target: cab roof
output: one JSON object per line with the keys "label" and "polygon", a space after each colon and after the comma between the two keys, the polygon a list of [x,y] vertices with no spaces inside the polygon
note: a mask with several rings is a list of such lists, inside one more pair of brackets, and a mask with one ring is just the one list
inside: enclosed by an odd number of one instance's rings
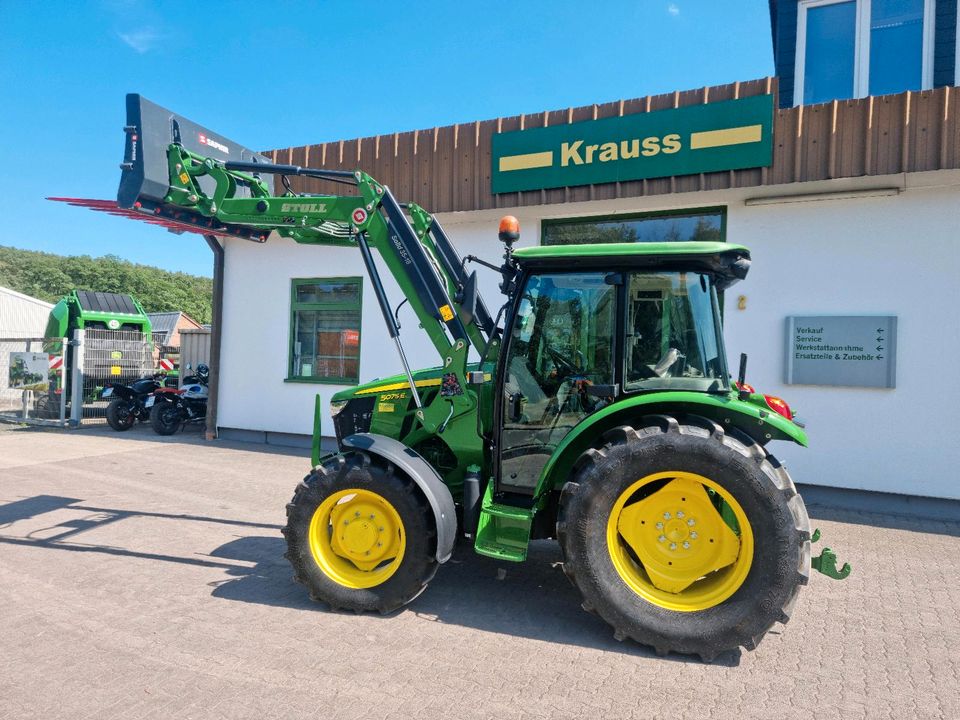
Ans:
{"label": "cab roof", "polygon": [[649,256],[669,257],[679,259],[685,256],[700,257],[707,255],[718,255],[732,252],[749,257],[749,250],[744,246],[722,242],[672,242],[644,243],[640,242],[537,246],[514,249],[514,256],[519,262],[553,259]]}
{"label": "cab roof", "polygon": [[721,242],[693,242],[685,242],[588,244],[526,247],[515,250],[513,256],[522,267],[539,270],[611,270],[617,267],[643,269],[648,271],[699,272],[711,274],[716,280],[718,289],[724,289],[747,276],[750,265],[750,251],[744,246]]}

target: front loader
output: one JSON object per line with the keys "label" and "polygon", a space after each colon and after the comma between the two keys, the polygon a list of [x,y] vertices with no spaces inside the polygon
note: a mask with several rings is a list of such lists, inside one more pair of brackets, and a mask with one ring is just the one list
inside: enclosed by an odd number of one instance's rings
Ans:
{"label": "front loader", "polygon": [[[750,270],[750,252],[742,246],[719,242],[594,244],[513,249],[520,233],[516,219],[505,217],[498,231],[505,248],[501,264],[466,258],[498,273],[505,302],[495,316],[478,295],[476,271],[470,272],[436,219],[417,205],[398,201],[388,187],[366,174],[277,164],[136,95],[127,97],[126,149],[118,203],[70,202],[201,234],[265,242],[274,234],[300,243],[356,247],[405,372],[335,394],[330,407],[339,450],[321,457],[319,397],[311,469],[286,507],[287,558],[311,597],[340,610],[392,612],[418,596],[462,538],[478,553],[505,561],[524,561],[531,539],[554,538],[561,544],[564,571],[583,596],[583,606],[609,623],[618,639],[630,638],[664,652],[692,653],[708,660],[724,650],[755,647],[775,622],[787,623],[811,568],[811,534],[805,506],[784,466],[767,449],[773,439],[807,445],[806,433],[783,400],[756,392],[745,383],[745,357],[736,382],[728,370],[721,326],[721,294]],[[374,253],[394,278],[438,355],[438,366],[415,372],[406,362],[395,307],[381,281]],[[290,175],[343,183],[349,193],[309,195],[291,189]],[[846,576],[826,549],[813,567],[836,578]]]}

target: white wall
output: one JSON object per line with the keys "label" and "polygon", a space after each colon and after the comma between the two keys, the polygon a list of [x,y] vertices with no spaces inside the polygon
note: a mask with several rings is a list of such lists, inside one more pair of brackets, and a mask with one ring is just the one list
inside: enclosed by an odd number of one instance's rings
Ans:
{"label": "white wall", "polygon": [[31,297],[7,288],[0,287],[0,337],[43,337],[53,304]]}
{"label": "white wall", "polygon": [[[797,481],[833,486],[955,498],[960,498],[960,442],[956,438],[957,402],[960,398],[960,240],[956,187],[909,189],[898,196],[749,207],[733,206],[728,213],[727,239],[751,247],[753,262],[748,279],[731,290],[725,321],[727,346],[732,368],[741,351],[749,353],[748,381],[764,393],[782,396],[807,423],[810,449],[779,443],[772,450],[787,463]],[[897,389],[874,389],[784,385],[786,315],[898,315]],[[736,310],[737,295],[747,296],[747,310]]]}
{"label": "white wall", "polygon": [[[346,386],[323,384],[286,382],[289,344],[291,278],[364,276],[362,314],[360,380],[364,382],[402,370],[391,341],[383,330],[383,319],[356,249],[299,245],[287,239],[271,238],[265,245],[232,239],[227,242],[225,255],[224,316],[221,356],[221,388],[218,422],[224,427],[291,433],[310,433],[312,426],[314,395],[320,393],[325,411],[331,395]],[[424,356],[422,335],[405,347],[412,363],[433,363]],[[396,286],[388,275],[383,279],[392,298],[399,296]],[[332,435],[334,429],[327,423],[325,434]],[[401,311],[401,321],[412,317]]]}
{"label": "white wall", "polygon": [[[958,186],[944,184],[954,176],[937,173],[927,187],[909,187],[898,196],[745,207],[743,201],[753,189],[442,215],[438,217],[462,255],[473,254],[498,264],[503,249],[496,237],[498,217],[508,211],[520,217],[523,245],[538,244],[541,218],[727,205],[727,240],[749,246],[754,262],[749,278],[728,292],[726,336],[731,369],[742,351],[750,355],[748,379],[759,391],[784,397],[807,422],[811,448],[776,442],[770,449],[788,464],[798,482],[960,499],[956,467],[960,467],[960,445],[953,433],[956,400],[960,399],[960,291]],[[354,249],[309,247],[271,238],[265,246],[233,240],[227,243],[220,425],[226,427],[296,433],[310,432],[315,392],[321,393],[324,405],[341,386],[285,383],[288,350],[290,278],[364,274],[359,255]],[[784,385],[785,317],[814,314],[892,314],[898,316],[897,389],[888,390]],[[360,371],[361,383],[402,371],[369,284],[365,277]],[[401,312],[405,348],[413,368],[435,365],[439,359],[406,305]],[[496,273],[477,267],[482,293],[494,314],[502,303]],[[385,274],[385,285],[395,305],[401,299],[395,283]],[[882,184],[884,179],[845,181],[842,188]],[[736,296],[747,296],[746,310],[737,310]],[[835,183],[803,189],[839,189]],[[333,434],[325,413],[326,434]],[[904,186],[902,177],[890,181]]]}

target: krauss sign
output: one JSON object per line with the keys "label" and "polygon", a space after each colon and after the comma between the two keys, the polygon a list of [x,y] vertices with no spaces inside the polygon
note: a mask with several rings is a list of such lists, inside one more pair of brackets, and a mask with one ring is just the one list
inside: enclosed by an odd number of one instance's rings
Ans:
{"label": "krauss sign", "polygon": [[767,166],[772,162],[773,95],[763,95],[741,99],[497,134],[492,136],[492,193],[499,193],[612,182]]}

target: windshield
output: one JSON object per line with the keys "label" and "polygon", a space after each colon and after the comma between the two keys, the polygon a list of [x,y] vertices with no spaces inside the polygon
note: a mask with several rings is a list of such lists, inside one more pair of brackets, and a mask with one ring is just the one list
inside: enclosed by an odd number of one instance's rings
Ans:
{"label": "windshield", "polygon": [[629,391],[666,388],[705,391],[722,391],[729,388],[716,291],[709,276],[697,273],[637,273],[629,274],[626,320],[626,369],[624,390]]}

